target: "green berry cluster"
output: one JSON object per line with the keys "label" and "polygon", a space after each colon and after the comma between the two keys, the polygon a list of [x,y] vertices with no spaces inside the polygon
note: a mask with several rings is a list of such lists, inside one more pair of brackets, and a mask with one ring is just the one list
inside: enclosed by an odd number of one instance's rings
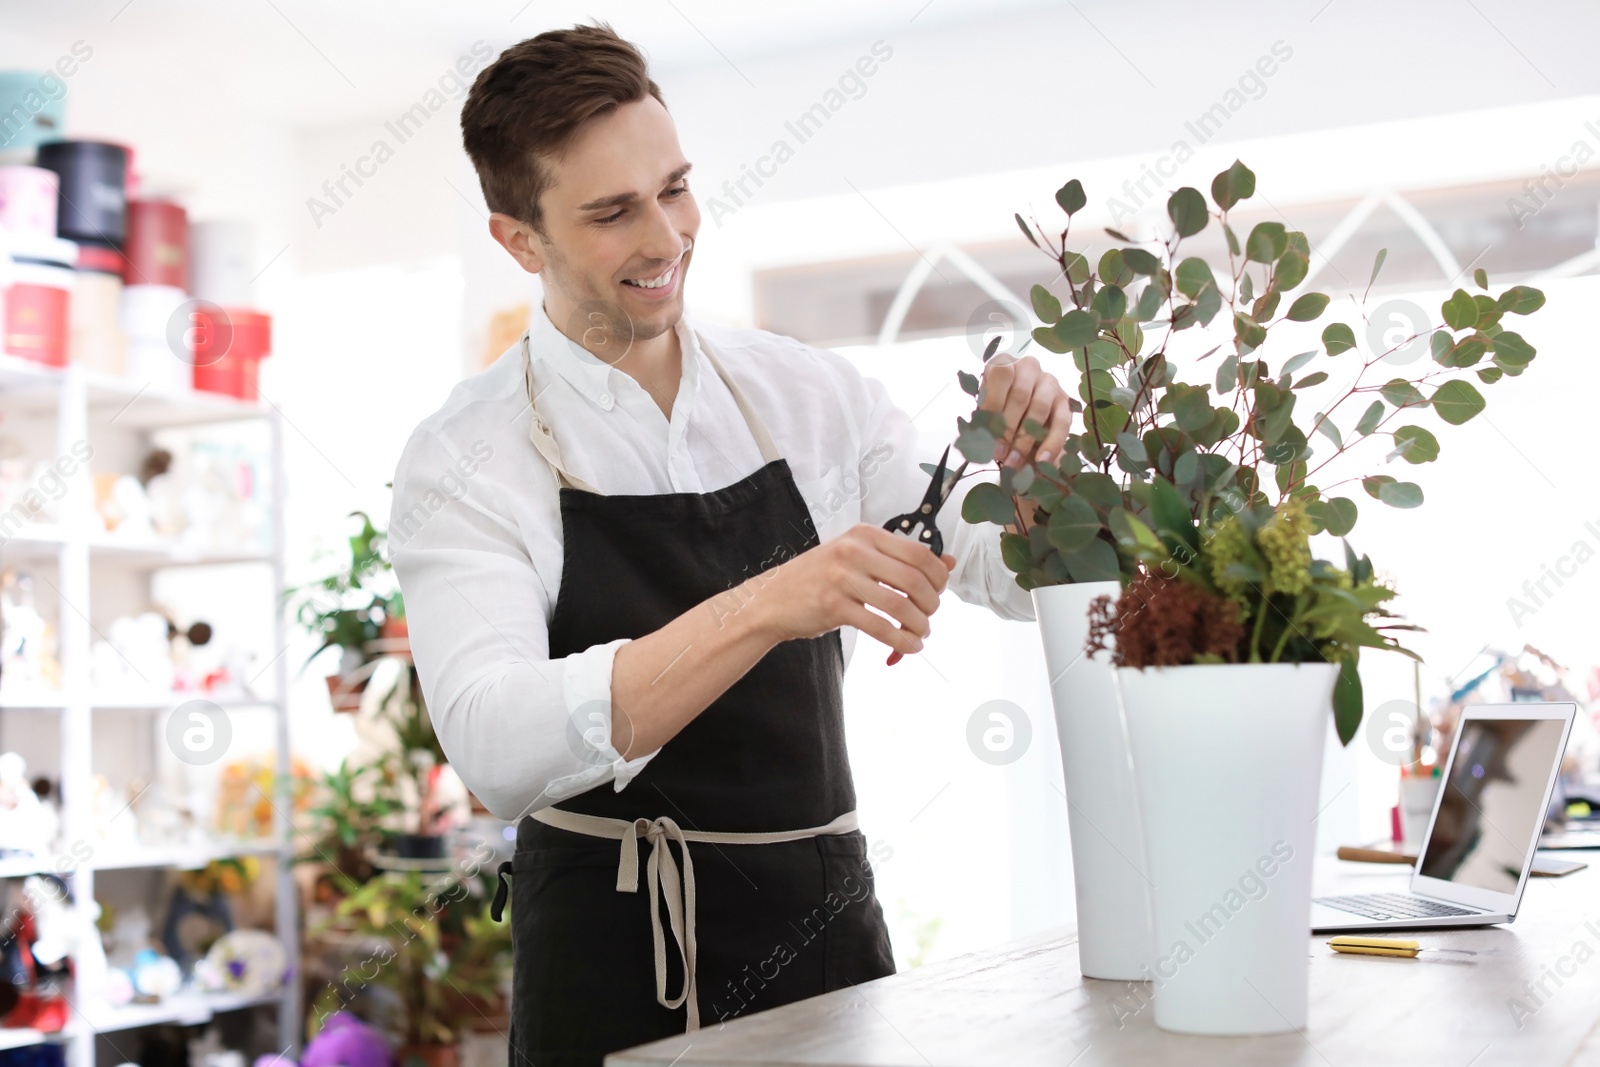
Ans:
{"label": "green berry cluster", "polygon": [[1311,553],[1309,545],[1310,523],[1303,498],[1289,498],[1262,527],[1257,537],[1258,544],[1269,565],[1269,572],[1265,586],[1265,593],[1281,593],[1294,596],[1305,592],[1311,585]]}
{"label": "green berry cluster", "polygon": [[1210,567],[1212,580],[1220,592],[1243,607],[1247,605],[1251,583],[1239,575],[1226,573],[1232,564],[1245,564],[1250,556],[1250,535],[1236,516],[1228,516],[1216,527],[1205,557]]}

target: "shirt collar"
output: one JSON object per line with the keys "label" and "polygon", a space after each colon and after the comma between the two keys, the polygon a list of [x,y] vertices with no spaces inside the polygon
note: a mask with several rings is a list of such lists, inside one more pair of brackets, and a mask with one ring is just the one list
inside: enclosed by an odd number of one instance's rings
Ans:
{"label": "shirt collar", "polygon": [[[541,302],[530,329],[530,357],[535,360],[544,360],[575,389],[603,410],[609,410],[617,403],[613,375],[627,376],[567,337],[551,321]],[[698,391],[700,351],[695,331],[690,327],[686,312],[676,325],[683,361],[683,376],[679,389],[687,389],[690,398]]]}

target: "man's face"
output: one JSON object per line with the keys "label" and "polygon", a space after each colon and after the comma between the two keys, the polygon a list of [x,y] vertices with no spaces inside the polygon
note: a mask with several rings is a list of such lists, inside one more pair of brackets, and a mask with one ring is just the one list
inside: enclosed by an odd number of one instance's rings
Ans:
{"label": "man's face", "polygon": [[690,166],[683,156],[670,115],[660,102],[649,96],[584,124],[559,158],[545,158],[554,182],[540,197],[545,231],[530,248],[542,262],[539,272],[546,288],[545,307],[555,325],[568,333],[586,304],[600,302],[621,312],[622,321],[611,328],[624,331],[630,323],[632,339],[651,339],[672,328],[682,316],[684,280],[701,217],[685,178]]}

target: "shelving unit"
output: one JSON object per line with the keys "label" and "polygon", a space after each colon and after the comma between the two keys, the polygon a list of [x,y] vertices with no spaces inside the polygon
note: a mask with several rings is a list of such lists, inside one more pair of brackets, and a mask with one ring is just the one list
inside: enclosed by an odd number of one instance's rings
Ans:
{"label": "shelving unit", "polygon": [[[275,927],[286,957],[288,978],[281,990],[267,996],[184,993],[157,1004],[103,1005],[74,1001],[69,1023],[61,1033],[0,1029],[0,1049],[53,1041],[65,1042],[69,1067],[95,1067],[95,1035],[161,1023],[202,1024],[218,1013],[269,1003],[278,1005],[278,1043],[288,1057],[298,1058],[301,1028],[297,891],[290,871],[292,806],[287,698],[289,689],[288,622],[277,592],[285,587],[282,418],[274,407],[207,393],[158,390],[76,367],[50,368],[0,353],[0,411],[35,420],[55,420],[55,454],[70,455],[74,445],[109,427],[143,434],[162,429],[264,419],[270,437],[270,550],[204,550],[162,541],[133,541],[104,533],[94,515],[91,467],[107,469],[103,461],[78,464],[57,504],[59,521],[50,525],[0,526],[0,564],[55,569],[60,690],[0,689],[0,716],[16,712],[59,714],[62,845],[93,839],[90,806],[95,712],[148,716],[153,745],[159,743],[159,713],[200,697],[223,707],[269,711],[275,716],[276,780],[272,838],[217,842],[207,847],[112,847],[101,841],[82,863],[64,846],[61,856],[0,858],[0,878],[15,879],[42,872],[62,873],[79,905],[94,900],[96,872],[135,869],[196,869],[214,859],[246,855],[275,856]],[[92,686],[90,653],[95,638],[91,569],[114,568],[144,585],[166,568],[219,565],[261,566],[270,569],[273,642],[256,684],[272,679],[271,693],[215,697],[197,692],[109,691]],[[43,586],[36,592],[41,600],[53,591]]]}

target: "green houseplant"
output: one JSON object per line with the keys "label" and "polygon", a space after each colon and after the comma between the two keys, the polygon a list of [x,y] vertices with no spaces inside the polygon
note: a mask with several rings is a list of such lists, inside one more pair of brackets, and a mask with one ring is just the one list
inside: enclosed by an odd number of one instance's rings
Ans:
{"label": "green houseplant", "polygon": [[353,711],[360,707],[360,696],[377,660],[405,635],[404,603],[385,553],[386,536],[364,511],[357,511],[350,514],[361,521],[358,530],[348,538],[348,561],[321,579],[285,591],[285,598],[293,602],[296,619],[321,641],[307,659],[308,663],[329,648],[340,648],[341,656],[337,672],[329,677],[329,690],[337,711]]}
{"label": "green houseplant", "polygon": [[395,795],[393,767],[389,761],[352,765],[347,756],[337,769],[323,773],[319,801],[310,811],[318,830],[309,850],[296,858],[296,862],[325,863],[330,869],[318,882],[317,899],[326,900],[349,886],[363,884],[374,874],[369,855],[381,841],[383,825],[404,808]]}
{"label": "green houseplant", "polygon": [[[1422,504],[1421,487],[1376,466],[1436,462],[1440,442],[1418,417],[1430,411],[1446,424],[1464,424],[1486,406],[1479,388],[1522,373],[1536,351],[1507,321],[1538,310],[1544,295],[1520,285],[1492,294],[1484,271],[1442,302],[1440,324],[1383,352],[1362,352],[1349,322],[1329,321],[1308,339],[1332,304],[1326,293],[1298,292],[1310,268],[1307,236],[1273,221],[1258,221],[1240,240],[1229,213],[1255,193],[1255,175],[1237,161],[1212,181],[1210,202],[1195,188],[1178,189],[1167,202],[1168,233],[1139,243],[1116,231],[1096,263],[1068,247],[1072,218],[1088,202],[1079,182],[1067,182],[1055,197],[1068,218],[1058,237],[1017,217],[1025,236],[1052,257],[1065,293],[1035,285],[1031,295],[1040,346],[1071,359],[1078,375],[1080,424],[1055,463],[1028,463],[968,492],[964,518],[1016,527],[1001,534],[1003,559],[1042,609],[1051,590],[1101,584],[1083,640],[1053,646],[1044,609],[1039,613],[1052,675],[1098,670],[1111,672],[1139,816],[1152,951],[1142,973],[1156,985],[1156,1024],[1184,1032],[1239,1035],[1304,1027],[1308,990],[1303,938],[1310,891],[1310,855],[1328,710],[1344,744],[1355,734],[1363,709],[1357,662],[1361,648],[1402,649],[1392,632],[1408,628],[1388,611],[1395,591],[1345,542],[1343,566],[1312,558],[1313,534],[1349,535],[1360,513],[1355,491],[1398,509]],[[987,459],[1006,426],[982,408],[958,425],[960,450],[971,460]],[[1073,807],[1072,730],[1084,711],[1053,685]],[[1184,245],[1217,222],[1226,259],[1185,255]],[[1414,368],[1391,356],[1423,340],[1432,359]],[[1206,381],[1185,381],[1180,371],[1206,370]],[[1265,893],[1244,895],[1240,872]],[[1140,917],[1129,907],[1118,919],[1132,928]],[[978,396],[977,379],[963,374],[962,387]]]}
{"label": "green houseplant", "polygon": [[470,864],[431,878],[415,872],[382,872],[361,886],[353,886],[318,935],[344,937],[361,955],[315,998],[312,1010],[317,1021],[355,1000],[369,984],[385,990],[393,1008],[386,1023],[401,1041],[396,1060],[403,1065],[418,1061],[426,1067],[453,1067],[461,1034],[475,1020],[505,1016],[504,979],[510,970],[510,923],[496,923],[487,916],[485,874]]}

